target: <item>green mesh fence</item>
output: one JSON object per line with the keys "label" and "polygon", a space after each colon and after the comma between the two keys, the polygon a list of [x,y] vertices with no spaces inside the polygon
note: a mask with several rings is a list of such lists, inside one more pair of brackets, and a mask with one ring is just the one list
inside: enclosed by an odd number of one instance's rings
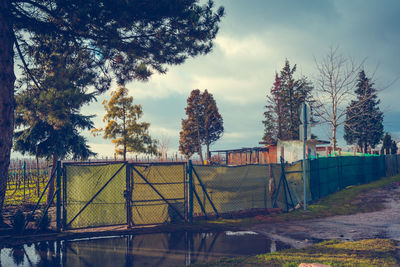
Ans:
{"label": "green mesh fence", "polygon": [[135,225],[170,223],[183,220],[185,216],[185,179],[186,175],[185,168],[186,165],[182,163],[178,164],[154,164],[132,165],[133,182],[132,205],[132,220]]}
{"label": "green mesh fence", "polygon": [[[281,166],[277,164],[270,165],[250,165],[230,167],[198,166],[193,166],[195,172],[203,183],[204,188],[207,192],[216,209],[220,213],[228,213],[246,210],[257,209],[271,208],[274,199],[275,193],[278,189],[279,181],[281,177]],[[295,206],[303,197],[303,187],[301,170],[302,170],[300,162],[295,164],[287,164],[285,170],[288,183]],[[207,213],[215,213],[203,189],[195,174],[193,178],[195,190],[199,199],[194,195],[194,214],[199,216],[202,212],[200,201]],[[287,208],[282,185],[277,200],[278,207]],[[273,179],[270,182],[270,167]]]}
{"label": "green mesh fence", "polygon": [[[189,208],[186,163],[161,164],[153,163],[145,164],[134,164],[110,163],[91,165],[66,163],[64,167],[64,220],[68,228],[78,228],[124,224],[128,224],[127,212],[130,205],[131,218],[134,225],[143,225],[169,223],[181,221],[187,218]],[[193,166],[193,182],[194,186],[193,203],[194,216],[203,214],[202,205],[208,215],[215,212],[211,203],[215,206],[218,213],[230,213],[258,209],[271,208],[274,198],[278,193],[277,206],[285,210],[290,199],[288,194],[286,200],[283,185],[277,193],[282,171],[279,163],[269,165],[218,166]],[[307,175],[306,179],[307,201],[315,200],[333,193],[348,186],[370,182],[385,176],[398,174],[400,157],[395,155],[373,157],[362,157],[352,156],[323,158],[307,160]],[[294,206],[303,200],[302,160],[291,164],[285,164],[285,174]],[[127,203],[124,196],[127,184],[130,180],[132,196],[131,201]]]}
{"label": "green mesh fence", "polygon": [[[313,201],[338,191],[348,186],[366,183],[376,180],[386,175],[385,160],[385,156],[367,157],[348,156],[344,157],[321,158],[314,160],[309,160],[310,186],[310,190]],[[390,164],[391,167],[394,164]]]}
{"label": "green mesh fence", "polygon": [[80,228],[123,224],[127,224],[126,209],[126,202],[123,194],[126,183],[126,166],[121,163],[113,164],[108,162],[107,164],[93,165],[64,164],[65,171],[64,190],[65,197],[64,204],[64,219],[68,228]]}

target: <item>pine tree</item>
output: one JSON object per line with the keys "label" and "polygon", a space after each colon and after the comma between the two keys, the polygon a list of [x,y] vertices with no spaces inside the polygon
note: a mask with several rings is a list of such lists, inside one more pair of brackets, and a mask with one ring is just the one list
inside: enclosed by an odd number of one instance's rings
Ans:
{"label": "pine tree", "polygon": [[[94,93],[87,93],[88,86],[96,86],[97,79],[90,67],[93,61],[88,53],[76,53],[72,46],[63,43],[49,34],[42,42],[43,36],[36,36],[32,38],[34,44],[28,52],[34,61],[36,67],[30,70],[35,76],[37,80],[33,81],[25,68],[23,78],[19,80],[19,92],[16,97],[16,128],[23,128],[15,133],[14,137],[15,141],[14,150],[19,151],[23,154],[28,153],[37,157],[45,157],[52,160],[53,165],[52,174],[55,168],[57,160],[70,156],[74,158],[86,159],[90,156],[95,155],[86,144],[86,140],[78,131],[93,128],[92,116],[83,116],[78,112],[82,106],[89,103],[95,99]],[[49,184],[48,201],[50,201],[54,191],[54,182]],[[53,51],[51,53],[42,53],[43,50]],[[41,89],[34,83],[41,83]]]}
{"label": "pine tree", "polygon": [[103,119],[107,124],[103,130],[103,128],[91,130],[94,135],[104,132],[103,138],[110,139],[114,143],[116,148],[115,151],[118,155],[122,155],[125,162],[127,152],[134,153],[157,154],[157,142],[150,137],[148,130],[150,126],[150,123],[144,122],[139,123],[138,121],[141,117],[143,113],[141,105],[133,105],[133,97],[128,97],[128,90],[121,85],[118,90],[111,92],[111,97],[110,101],[104,100],[103,103],[106,113]]}
{"label": "pine tree", "polygon": [[397,145],[395,141],[394,141],[389,133],[386,133],[383,138],[381,152],[381,154],[396,154],[397,152]]}
{"label": "pine tree", "polygon": [[299,139],[299,125],[300,127],[299,111],[301,104],[305,102],[312,104],[311,96],[311,92],[313,88],[311,82],[309,82],[305,76],[300,79],[295,79],[294,74],[296,70],[296,64],[291,68],[288,60],[286,60],[285,65],[279,75],[275,73],[275,81],[270,91],[270,95],[267,95],[267,105],[265,106],[266,110],[264,113],[265,120],[263,122],[265,128],[264,132],[263,141],[270,143],[275,143],[279,140],[295,140]]}
{"label": "pine tree", "polygon": [[375,147],[382,140],[383,132],[383,113],[380,111],[379,106],[380,101],[377,96],[377,92],[374,86],[370,79],[366,77],[364,70],[361,70],[359,74],[357,85],[355,92],[357,96],[357,100],[353,100],[347,108],[346,120],[344,128],[345,132],[344,138],[348,144],[357,144],[366,153],[368,146]]}
{"label": "pine tree", "polygon": [[[123,84],[131,80],[146,80],[153,72],[166,73],[166,65],[173,65],[182,64],[187,58],[209,53],[213,46],[212,42],[218,31],[218,26],[225,10],[221,7],[216,10],[212,0],[203,5],[195,1],[167,1],[149,0],[83,1],[73,0],[69,1],[53,0],[44,1],[40,0],[0,0],[0,75],[1,79],[0,90],[0,213],[2,213],[7,181],[14,126],[14,85],[15,81],[14,66],[14,46],[20,58],[24,68],[30,69],[33,63],[32,58],[27,51],[32,44],[31,36],[41,36],[50,34],[65,44],[73,44],[76,52],[83,51],[89,52],[95,61],[92,67],[97,73],[100,89],[105,90],[109,88],[112,79],[117,79],[118,84]],[[43,54],[52,54],[50,50],[42,50]]]}

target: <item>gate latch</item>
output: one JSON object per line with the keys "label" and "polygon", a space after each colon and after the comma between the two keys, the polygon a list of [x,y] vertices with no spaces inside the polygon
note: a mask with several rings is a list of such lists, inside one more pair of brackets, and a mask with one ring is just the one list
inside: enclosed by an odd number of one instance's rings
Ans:
{"label": "gate latch", "polygon": [[123,194],[124,198],[128,198],[128,195],[129,191],[128,190],[124,190]]}

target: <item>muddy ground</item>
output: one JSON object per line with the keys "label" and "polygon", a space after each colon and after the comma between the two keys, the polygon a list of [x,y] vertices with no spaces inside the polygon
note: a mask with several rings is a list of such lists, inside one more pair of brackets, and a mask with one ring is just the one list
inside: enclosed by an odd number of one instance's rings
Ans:
{"label": "muddy ground", "polygon": [[372,191],[368,194],[362,195],[354,202],[365,201],[369,203],[378,202],[385,202],[385,209],[375,212],[354,214],[354,215],[337,216],[319,219],[278,223],[271,223],[252,226],[249,230],[257,232],[277,241],[281,241],[290,245],[296,248],[301,248],[323,240],[335,239],[349,241],[372,238],[386,238],[400,241],[400,184],[394,183],[383,188]]}

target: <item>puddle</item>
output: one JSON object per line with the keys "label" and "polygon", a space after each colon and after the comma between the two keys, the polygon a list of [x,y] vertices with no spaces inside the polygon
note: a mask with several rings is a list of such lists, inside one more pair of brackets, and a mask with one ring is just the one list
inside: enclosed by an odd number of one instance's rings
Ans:
{"label": "puddle", "polygon": [[180,266],[198,262],[215,260],[222,257],[229,257],[246,256],[277,251],[290,247],[282,243],[269,240],[265,236],[249,231],[234,232],[229,231],[225,232],[213,232],[203,233],[181,232],[158,234],[151,234],[108,237],[51,242],[41,242],[0,249],[0,266],[127,266]]}

